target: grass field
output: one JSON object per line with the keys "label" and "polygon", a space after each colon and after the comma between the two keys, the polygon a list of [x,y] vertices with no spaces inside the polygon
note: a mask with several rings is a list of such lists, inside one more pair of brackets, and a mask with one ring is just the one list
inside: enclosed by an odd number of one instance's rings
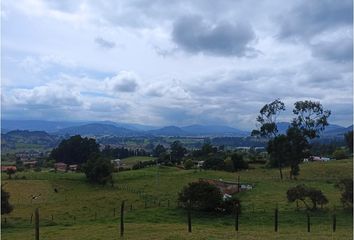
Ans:
{"label": "grass field", "polygon": [[141,162],[154,160],[157,158],[145,156],[133,156],[131,157],[125,158],[121,160],[124,165],[125,166],[123,167],[130,168],[135,164],[139,162]]}
{"label": "grass field", "polygon": [[[340,201],[340,192],[335,186],[339,179],[346,177],[352,177],[352,159],[325,163],[310,163],[301,165],[301,171],[298,181],[285,180],[280,182],[277,169],[265,169],[261,166],[255,164],[255,169],[234,173],[218,171],[205,171],[183,170],[171,167],[154,167],[138,170],[121,172],[114,175],[114,187],[108,186],[97,186],[86,184],[84,174],[72,173],[32,172],[17,173],[18,176],[25,176],[26,180],[7,180],[7,174],[2,175],[2,182],[11,196],[10,201],[15,207],[14,211],[7,216],[2,216],[2,239],[34,239],[34,229],[30,219],[34,209],[40,207],[40,239],[119,239],[119,208],[122,200],[126,200],[126,222],[125,239],[266,239],[352,239],[352,213],[343,210]],[[254,183],[254,190],[238,194],[242,204],[242,214],[240,218],[240,225],[238,234],[234,229],[234,218],[230,216],[193,212],[192,217],[193,229],[192,233],[187,233],[186,214],[184,210],[177,208],[177,193],[189,182],[202,178],[209,178],[229,180],[235,180],[239,175],[242,182]],[[307,233],[306,213],[303,207],[297,212],[295,204],[286,203],[286,189],[301,183],[321,189],[329,200],[329,204],[325,206],[323,210],[311,213],[311,232]],[[275,204],[279,205],[279,232],[275,234],[273,224]],[[335,211],[337,218],[337,231],[333,234],[331,226],[331,218]],[[39,199],[32,202],[29,197],[33,194],[42,194]],[[58,193],[54,193],[54,188],[58,188]]]}

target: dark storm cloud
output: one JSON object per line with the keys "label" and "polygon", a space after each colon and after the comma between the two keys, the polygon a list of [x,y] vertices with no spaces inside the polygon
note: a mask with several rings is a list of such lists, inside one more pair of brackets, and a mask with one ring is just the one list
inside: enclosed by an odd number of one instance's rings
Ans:
{"label": "dark storm cloud", "polygon": [[116,46],[115,42],[106,40],[100,37],[96,37],[98,38],[95,38],[95,43],[99,45],[101,47],[107,49],[111,49],[115,47]]}
{"label": "dark storm cloud", "polygon": [[342,25],[352,26],[353,14],[353,5],[352,0],[342,0],[338,1],[328,0],[304,0],[288,12],[284,14],[276,20],[280,21],[280,31],[278,35],[281,38],[307,39],[326,30],[333,29]]}
{"label": "dark storm cloud", "polygon": [[245,23],[231,24],[227,22],[222,22],[214,24],[208,23],[198,16],[188,16],[181,18],[174,23],[172,35],[174,42],[185,51],[193,53],[202,53],[210,55],[233,56],[237,56],[241,57],[256,51],[249,46],[249,43],[255,39],[255,35],[251,26]]}
{"label": "dark storm cloud", "polygon": [[312,45],[311,48],[313,56],[322,58],[328,60],[336,61],[337,62],[341,62],[352,61],[353,57],[353,39],[348,37],[349,38],[340,39],[336,41],[331,40],[327,41],[323,41]]}

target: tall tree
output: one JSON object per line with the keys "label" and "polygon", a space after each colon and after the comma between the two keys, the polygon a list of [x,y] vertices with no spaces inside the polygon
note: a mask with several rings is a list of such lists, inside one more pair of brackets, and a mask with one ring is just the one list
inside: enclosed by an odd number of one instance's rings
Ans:
{"label": "tall tree", "polygon": [[57,148],[54,148],[51,153],[51,157],[58,162],[63,162],[69,164],[80,164],[84,163],[89,159],[90,155],[99,153],[99,146],[96,142],[95,139],[83,138],[79,135],[77,135],[62,141]]}
{"label": "tall tree", "polygon": [[259,125],[259,129],[255,130],[252,131],[252,135],[256,136],[258,135],[264,137],[273,137],[277,136],[278,131],[277,124],[277,118],[281,112],[281,111],[285,111],[285,106],[283,102],[278,99],[277,99],[272,102],[263,106],[260,111],[260,113],[257,118],[257,121]]}
{"label": "tall tree", "polygon": [[[272,142],[270,138],[277,138],[278,134],[277,122],[277,118],[282,111],[285,111],[285,105],[280,99],[276,99],[270,103],[265,105],[261,108],[260,113],[256,119],[259,125],[259,129],[252,131],[252,136],[258,136],[265,137],[270,139],[269,143],[272,145],[267,147],[270,151],[267,152],[271,155],[271,151],[277,149],[276,145],[285,143],[283,137],[281,137]],[[280,178],[283,179],[282,168],[283,163],[284,165],[284,159],[283,150],[279,153],[275,153],[271,157],[274,163],[276,163],[279,169]]]}
{"label": "tall tree", "polygon": [[318,102],[315,102],[307,100],[305,101],[301,101],[295,102],[293,112],[296,116],[292,121],[292,126],[297,128],[301,130],[304,136],[310,139],[318,137],[321,132],[325,129],[325,127],[329,125],[328,120],[329,116],[331,115],[331,111],[327,110],[324,110],[322,105]]}
{"label": "tall tree", "polygon": [[349,148],[350,153],[353,153],[353,131],[350,131],[344,134],[346,143],[348,148]]}
{"label": "tall tree", "polygon": [[186,147],[185,149],[180,141],[175,141],[171,144],[170,149],[171,147],[171,160],[173,163],[177,163],[179,164],[184,156],[184,154],[187,152]]}

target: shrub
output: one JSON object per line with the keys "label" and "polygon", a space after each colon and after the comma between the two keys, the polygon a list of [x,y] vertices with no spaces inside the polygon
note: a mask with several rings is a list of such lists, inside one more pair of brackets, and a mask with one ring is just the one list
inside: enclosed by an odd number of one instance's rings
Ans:
{"label": "shrub", "polygon": [[13,210],[13,206],[9,203],[10,194],[2,188],[4,187],[2,185],[1,188],[1,214],[4,215],[2,214],[7,214],[11,212]]}
{"label": "shrub", "polygon": [[237,170],[248,169],[248,163],[244,160],[242,155],[237,153],[234,153],[231,157],[231,161],[232,159],[234,169],[237,171]]}
{"label": "shrub", "polygon": [[336,186],[342,191],[341,196],[341,201],[346,207],[353,208],[353,179],[347,178],[349,179],[342,179]]}
{"label": "shrub", "polygon": [[184,163],[184,167],[185,169],[189,169],[193,168],[194,164],[191,159],[187,159]]}
{"label": "shrub", "polygon": [[[304,185],[298,185],[298,186],[288,189],[287,194],[287,198],[289,202],[293,202],[299,200],[303,202],[307,208],[307,209],[316,210],[317,208],[317,204],[323,205],[328,203],[328,200],[324,194],[320,190],[312,188],[307,187]],[[310,209],[310,207],[306,201],[306,199],[308,199],[312,202],[312,206]]]}
{"label": "shrub", "polygon": [[343,159],[347,158],[347,154],[345,150],[341,148],[337,148],[333,153],[332,155],[334,159],[335,158],[337,160]]}
{"label": "shrub", "polygon": [[93,155],[87,162],[84,167],[84,171],[87,178],[89,182],[94,183],[103,184],[104,186],[107,182],[112,181],[112,177],[113,167],[110,161],[105,159],[100,158],[96,155]]}
{"label": "shrub", "polygon": [[213,211],[217,209],[221,205],[223,198],[222,194],[219,189],[215,186],[207,182],[203,181],[199,181],[197,182],[193,182],[183,188],[183,189],[179,194],[178,198],[184,208],[189,207],[189,202],[191,208],[196,210],[207,211]]}

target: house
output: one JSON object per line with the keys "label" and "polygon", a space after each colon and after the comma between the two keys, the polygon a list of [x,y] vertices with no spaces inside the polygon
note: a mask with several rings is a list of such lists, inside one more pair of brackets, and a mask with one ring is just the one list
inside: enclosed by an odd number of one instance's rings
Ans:
{"label": "house", "polygon": [[11,169],[15,171],[17,170],[16,166],[1,166],[1,172],[6,172],[6,171]]}
{"label": "house", "polygon": [[308,157],[310,158],[306,158],[302,161],[305,162],[311,162],[309,161],[314,162],[325,162],[330,161],[330,158],[326,157],[312,156]]}
{"label": "house", "polygon": [[76,172],[78,168],[78,165],[77,164],[73,164],[68,166],[68,170]]}
{"label": "house", "polygon": [[224,198],[229,198],[227,197],[231,196],[236,193],[243,191],[251,190],[254,187],[250,184],[233,182],[229,181],[225,181],[221,179],[217,180],[213,179],[202,179],[202,178],[198,180],[200,181],[204,181],[216,186],[217,187],[218,187],[222,194],[223,194]]}
{"label": "house", "polygon": [[114,168],[119,169],[119,168],[121,165],[121,159],[114,159],[112,160],[111,161],[111,162],[114,167]]}
{"label": "house", "polygon": [[28,168],[33,168],[37,165],[38,161],[25,161],[24,163],[23,161],[23,165]]}
{"label": "house", "polygon": [[198,168],[202,168],[204,164],[204,161],[197,161],[197,166]]}
{"label": "house", "polygon": [[66,172],[67,170],[67,164],[66,164],[62,162],[59,162],[54,164],[54,168],[58,171],[62,172]]}

